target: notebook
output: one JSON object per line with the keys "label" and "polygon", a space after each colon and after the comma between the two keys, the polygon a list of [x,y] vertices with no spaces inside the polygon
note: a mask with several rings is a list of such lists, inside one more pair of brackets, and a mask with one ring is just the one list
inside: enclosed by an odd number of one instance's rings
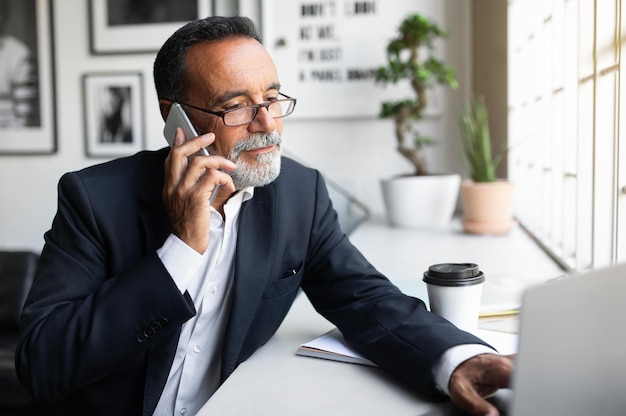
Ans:
{"label": "notebook", "polygon": [[513,380],[512,404],[508,413],[513,416],[559,415],[626,415],[626,263],[576,276],[560,279],[525,291],[522,302],[519,348]]}
{"label": "notebook", "polygon": [[[296,352],[296,355],[349,363],[360,364],[377,367],[377,365],[364,357],[353,349],[345,340],[342,334],[337,328],[333,329],[322,335],[310,341],[299,346]],[[475,334],[495,348],[502,354],[512,354],[517,352],[518,335],[514,334],[491,330],[478,329]]]}

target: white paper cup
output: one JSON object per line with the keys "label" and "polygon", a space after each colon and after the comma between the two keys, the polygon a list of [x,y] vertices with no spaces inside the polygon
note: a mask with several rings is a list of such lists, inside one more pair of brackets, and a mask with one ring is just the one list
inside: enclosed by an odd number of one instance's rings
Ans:
{"label": "white paper cup", "polygon": [[431,266],[424,274],[423,281],[427,283],[427,289],[429,298],[430,310],[446,319],[462,330],[473,332],[477,329],[483,283],[485,279],[483,274],[475,263],[444,263]]}

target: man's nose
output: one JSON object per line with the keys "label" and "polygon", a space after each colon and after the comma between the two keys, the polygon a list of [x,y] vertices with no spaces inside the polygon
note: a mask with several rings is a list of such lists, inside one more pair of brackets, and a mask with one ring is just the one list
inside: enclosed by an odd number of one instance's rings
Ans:
{"label": "man's nose", "polygon": [[270,113],[268,107],[259,107],[254,119],[250,122],[248,129],[253,132],[261,131],[264,132],[270,132],[276,129],[276,120]]}

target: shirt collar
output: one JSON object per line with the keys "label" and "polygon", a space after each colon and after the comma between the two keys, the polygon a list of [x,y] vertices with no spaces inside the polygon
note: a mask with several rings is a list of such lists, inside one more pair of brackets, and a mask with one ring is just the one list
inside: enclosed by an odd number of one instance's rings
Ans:
{"label": "shirt collar", "polygon": [[240,191],[243,195],[242,196],[242,202],[245,202],[253,198],[254,194],[254,190],[255,188],[253,186],[249,186],[244,188]]}

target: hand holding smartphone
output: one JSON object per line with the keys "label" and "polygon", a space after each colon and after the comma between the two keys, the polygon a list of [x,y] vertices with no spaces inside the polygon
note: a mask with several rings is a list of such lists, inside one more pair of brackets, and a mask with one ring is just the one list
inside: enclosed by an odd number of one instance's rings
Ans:
{"label": "hand holding smartphone", "polygon": [[[166,140],[171,147],[173,145],[176,134],[176,128],[181,127],[185,134],[185,139],[189,140],[199,135],[188,117],[181,104],[177,103],[173,103],[170,109],[163,132]],[[205,155],[210,155],[206,149],[202,149],[200,154]]]}
{"label": "hand holding smartphone", "polygon": [[[169,112],[163,132],[166,140],[171,147],[173,145],[176,135],[176,129],[180,126],[183,130],[185,135],[185,139],[188,140],[199,136],[196,130],[180,103],[173,103]],[[210,204],[213,203],[218,193],[221,185],[218,184],[211,194],[210,200]],[[209,156],[209,152],[205,147],[195,154],[198,155]]]}

